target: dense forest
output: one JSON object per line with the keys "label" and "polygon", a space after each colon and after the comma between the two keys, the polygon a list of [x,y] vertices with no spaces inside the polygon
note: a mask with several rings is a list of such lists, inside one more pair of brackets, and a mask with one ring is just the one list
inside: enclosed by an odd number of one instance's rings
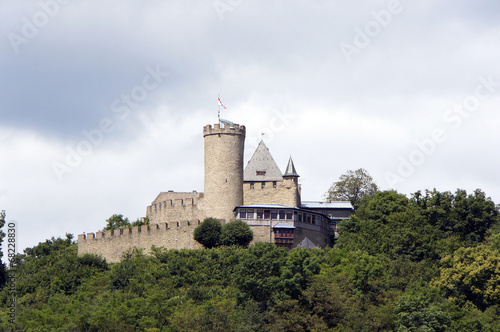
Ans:
{"label": "dense forest", "polygon": [[11,294],[10,287],[4,286],[0,292],[0,331],[33,331],[500,331],[500,226],[497,206],[480,190],[470,193],[459,189],[455,193],[434,191],[416,192],[409,197],[394,191],[378,191],[362,199],[352,217],[339,226],[339,235],[333,248],[285,250],[268,243],[258,243],[247,248],[232,246],[195,250],[168,250],[153,247],[150,254],[134,250],[125,254],[121,263],[111,264],[93,255],[77,256],[77,247],[72,235],[43,242],[15,257],[16,268],[8,273],[15,275],[16,317],[14,325],[9,322]]}

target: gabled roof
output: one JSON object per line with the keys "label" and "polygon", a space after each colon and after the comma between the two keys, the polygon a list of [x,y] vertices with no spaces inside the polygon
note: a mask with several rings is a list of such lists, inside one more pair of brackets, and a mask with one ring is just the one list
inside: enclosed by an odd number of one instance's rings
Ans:
{"label": "gabled roof", "polygon": [[283,179],[282,174],[280,170],[269,151],[263,140],[261,141],[253,155],[249,161],[244,171],[244,181],[253,181],[257,182],[264,181],[282,181]]}
{"label": "gabled roof", "polygon": [[283,176],[299,177],[299,176],[296,171],[292,158],[290,157],[285,173]]}

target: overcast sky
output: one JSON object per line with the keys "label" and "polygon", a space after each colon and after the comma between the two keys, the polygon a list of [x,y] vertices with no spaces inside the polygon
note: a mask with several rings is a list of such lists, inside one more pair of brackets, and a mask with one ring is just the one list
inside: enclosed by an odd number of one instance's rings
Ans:
{"label": "overcast sky", "polygon": [[203,126],[217,122],[217,94],[227,107],[221,117],[247,126],[245,166],[264,132],[263,139],[283,172],[290,155],[300,176],[303,200],[320,200],[331,184],[347,171],[365,167],[382,189],[393,188],[407,195],[419,190],[436,188],[441,191],[463,188],[470,192],[479,188],[500,204],[499,151],[500,129],[500,3],[496,1],[435,0],[367,1],[252,1],[232,0],[202,1],[134,0],[86,1],[54,0],[28,1],[0,1],[0,210],[6,210],[8,220],[18,221],[18,243],[21,249],[67,233],[93,232],[103,228],[107,218],[118,212],[133,221],[145,215],[146,208],[161,191],[203,191]]}

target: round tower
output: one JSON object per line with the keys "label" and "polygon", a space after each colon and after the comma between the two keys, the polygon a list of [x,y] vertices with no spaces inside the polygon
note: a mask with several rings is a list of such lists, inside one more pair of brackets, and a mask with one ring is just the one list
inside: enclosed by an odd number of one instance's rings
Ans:
{"label": "round tower", "polygon": [[219,123],[213,126],[207,125],[203,127],[204,143],[204,209],[206,217],[213,217],[227,220],[234,219],[234,208],[239,205],[243,205],[243,162],[245,131],[245,126],[224,124],[222,128]]}

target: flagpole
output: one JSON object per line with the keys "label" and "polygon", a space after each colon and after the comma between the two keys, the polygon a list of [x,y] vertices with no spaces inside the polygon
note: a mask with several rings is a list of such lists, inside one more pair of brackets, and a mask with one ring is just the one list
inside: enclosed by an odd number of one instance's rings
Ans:
{"label": "flagpole", "polygon": [[220,104],[219,99],[220,101],[220,94],[218,94],[218,120],[220,125]]}

